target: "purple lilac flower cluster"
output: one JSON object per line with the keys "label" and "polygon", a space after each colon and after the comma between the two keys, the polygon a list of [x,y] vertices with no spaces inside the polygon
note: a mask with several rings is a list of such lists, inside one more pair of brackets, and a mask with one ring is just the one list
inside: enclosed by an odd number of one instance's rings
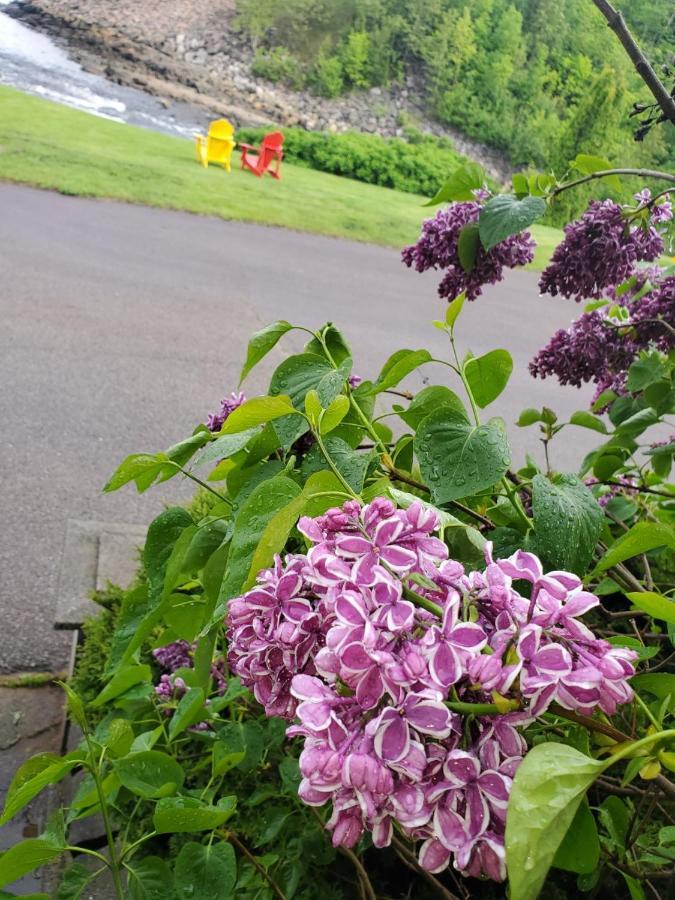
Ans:
{"label": "purple lilac flower cluster", "polygon": [[[619,303],[629,312],[629,317],[620,319],[613,318],[609,307],[584,313],[567,328],[557,331],[546,346],[539,351],[529,366],[532,376],[544,378],[555,375],[561,383],[579,387],[584,382],[595,382],[598,394],[609,388],[624,394],[627,371],[641,351],[652,347],[667,353],[675,346],[675,276],[660,278],[652,274],[653,286],[649,292],[633,300],[634,291],[619,298]],[[642,287],[643,279],[638,279],[636,290]]]}
{"label": "purple lilac flower cluster", "polygon": [[[184,640],[177,640],[165,646],[153,650],[152,655],[160,667],[166,670],[160,677],[155,689],[155,694],[161,703],[165,704],[164,713],[168,718],[174,714],[174,705],[186,692],[188,688],[184,679],[180,676],[175,674],[179,669],[186,669],[193,668],[193,659],[195,646]],[[221,657],[213,661],[210,674],[215,692],[222,695],[227,690],[226,661]],[[209,726],[207,722],[203,721],[191,726],[189,730],[196,731],[203,731],[208,730]],[[206,700],[207,708],[210,700]]]}
{"label": "purple lilac flower cluster", "polygon": [[208,416],[206,424],[208,429],[212,432],[219,432],[227,419],[231,413],[245,402],[245,395],[240,392],[238,393],[232,392],[230,396],[224,398],[221,402],[219,413],[213,413]]}
{"label": "purple lilac flower cluster", "polygon": [[565,226],[565,237],[555,250],[550,264],[543,272],[539,282],[540,291],[555,296],[559,294],[578,302],[592,298],[599,299],[607,289],[624,282],[633,272],[637,262],[656,260],[664,249],[663,241],[659,233],[651,224],[644,228],[640,225],[630,226],[622,207],[610,200],[591,201],[582,218]]}
{"label": "purple lilac flower cluster", "polygon": [[503,269],[525,265],[533,260],[535,244],[529,232],[525,231],[507,238],[488,251],[479,244],[473,268],[469,273],[463,267],[460,261],[458,246],[460,233],[465,226],[477,222],[481,207],[482,194],[478,200],[454,203],[423,223],[421,235],[416,244],[406,247],[402,252],[402,259],[406,266],[413,267],[419,272],[434,269],[448,270],[438,286],[438,296],[452,300],[464,291],[468,300],[473,300],[481,295],[483,285],[496,283],[503,279]]}
{"label": "purple lilac flower cluster", "polygon": [[[440,524],[436,513],[418,501],[403,511],[381,497],[365,507],[352,500],[316,519],[302,518],[297,526],[310,543],[308,553],[292,555],[260,574],[256,587],[228,604],[229,665],[271,714],[298,719],[286,734],[303,737],[300,796],[308,805],[334,804],[328,825],[335,845],[352,847],[367,830],[378,848],[390,844],[394,822],[412,839],[420,841],[419,861],[428,871],[440,872],[451,862],[463,873],[503,880],[505,816],[513,776],[527,748],[519,730],[554,704],[588,715],[598,708],[609,715],[631,698],[634,653],[596,638],[578,618],[599,603],[574,574],[544,571],[535,555],[520,551],[507,560],[493,560],[488,546],[485,571],[466,572],[461,564],[448,558],[447,546],[435,535]],[[465,703],[494,703],[505,714],[473,716],[465,721],[457,711]],[[523,596],[513,585],[527,583],[529,596]]]}

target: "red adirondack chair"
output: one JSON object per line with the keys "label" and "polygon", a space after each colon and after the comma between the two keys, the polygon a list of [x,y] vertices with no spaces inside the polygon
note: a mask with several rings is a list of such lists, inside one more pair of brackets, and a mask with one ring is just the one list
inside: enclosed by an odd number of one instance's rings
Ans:
{"label": "red adirondack chair", "polygon": [[255,175],[261,178],[266,171],[275,179],[280,179],[280,165],[283,158],[282,146],[284,141],[284,135],[280,132],[272,132],[265,135],[257,152],[250,152],[257,150],[253,146],[243,143],[239,144],[241,151],[241,167],[247,169]]}

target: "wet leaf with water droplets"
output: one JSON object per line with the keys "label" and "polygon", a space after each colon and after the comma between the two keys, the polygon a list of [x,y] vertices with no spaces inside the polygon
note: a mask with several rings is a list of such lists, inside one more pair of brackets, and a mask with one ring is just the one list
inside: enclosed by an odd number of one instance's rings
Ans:
{"label": "wet leaf with water droplets", "polygon": [[481,426],[472,425],[464,414],[453,408],[446,407],[433,412],[421,422],[415,440],[415,450],[424,480],[430,489],[434,502],[440,504],[474,494],[495,484],[505,473],[510,462],[510,453],[503,421],[496,418]]}
{"label": "wet leaf with water droplets", "polygon": [[608,762],[599,762],[566,745],[554,742],[548,742],[534,747],[527,755],[516,773],[508,805],[505,840],[511,900],[536,900],[557,851],[563,841],[587,790],[606,766]]}
{"label": "wet leaf with water droplets", "polygon": [[534,539],[536,551],[550,568],[567,570],[583,576],[590,561],[602,528],[603,520],[602,510],[586,485],[573,475],[560,475],[551,480],[542,475],[535,475],[532,484],[532,499],[534,526]]}
{"label": "wet leaf with water droplets", "polygon": [[175,871],[175,880],[176,892],[179,900],[217,900],[230,896],[237,879],[236,854],[229,843],[222,841],[206,846],[192,841],[183,846],[176,860]]}

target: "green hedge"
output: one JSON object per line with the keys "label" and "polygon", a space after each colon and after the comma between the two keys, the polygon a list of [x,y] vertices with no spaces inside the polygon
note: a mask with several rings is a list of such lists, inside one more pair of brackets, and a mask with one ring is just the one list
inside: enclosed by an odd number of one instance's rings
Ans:
{"label": "green hedge", "polygon": [[[366,182],[426,196],[433,196],[446,179],[449,172],[465,162],[465,158],[454,150],[450,140],[424,135],[411,129],[407,129],[407,138],[390,138],[351,131],[343,133],[312,132],[299,128],[284,128],[284,155],[287,160],[314,169]],[[257,144],[269,128],[241,128],[236,137],[241,142]]]}

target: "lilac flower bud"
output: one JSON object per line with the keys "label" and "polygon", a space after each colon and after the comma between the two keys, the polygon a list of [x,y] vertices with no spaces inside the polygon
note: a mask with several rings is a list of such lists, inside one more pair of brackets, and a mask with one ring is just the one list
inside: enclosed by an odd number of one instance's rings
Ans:
{"label": "lilac flower bud", "polygon": [[222,399],[219,412],[210,414],[207,419],[206,425],[209,430],[213,432],[219,432],[230,414],[238,407],[245,402],[245,396],[242,392],[237,393],[233,392],[230,396]]}

